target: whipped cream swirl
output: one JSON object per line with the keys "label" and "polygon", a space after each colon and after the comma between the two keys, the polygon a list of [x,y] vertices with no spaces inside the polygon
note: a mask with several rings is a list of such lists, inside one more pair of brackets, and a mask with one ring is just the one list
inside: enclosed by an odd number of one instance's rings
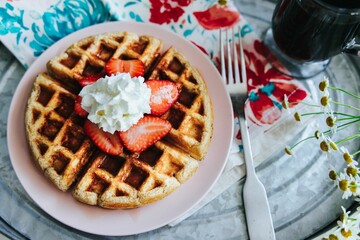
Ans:
{"label": "whipped cream swirl", "polygon": [[144,77],[137,77],[131,78],[130,73],[118,73],[117,75],[107,76],[98,80],[94,83],[84,87],[79,94],[82,98],[81,105],[89,114],[87,118],[105,131],[112,133],[116,131],[125,131],[128,129],[147,113],[150,113],[150,102],[151,90],[144,82]]}

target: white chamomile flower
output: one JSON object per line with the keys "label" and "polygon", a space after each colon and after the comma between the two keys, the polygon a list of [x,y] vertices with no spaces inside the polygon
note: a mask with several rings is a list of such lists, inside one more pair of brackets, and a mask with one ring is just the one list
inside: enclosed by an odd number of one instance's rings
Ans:
{"label": "white chamomile flower", "polygon": [[288,112],[289,113],[290,113],[289,109],[290,107],[289,100],[288,102],[288,97],[285,93],[284,95],[284,99],[282,104],[283,108],[287,110]]}
{"label": "white chamomile flower", "polygon": [[334,181],[335,184],[337,184],[337,171],[334,166],[331,165],[329,168],[329,178]]}
{"label": "white chamomile flower", "polygon": [[333,114],[333,111],[330,104],[331,100],[330,95],[328,91],[325,91],[320,99],[320,103],[323,109],[324,114]]}
{"label": "white chamomile flower", "polygon": [[350,211],[346,211],[346,210],[342,205],[341,208],[343,211],[343,213],[341,215],[340,220],[337,221],[337,225],[341,228],[345,229],[347,231],[349,228],[350,223],[351,225],[351,220],[350,222],[349,217]]}
{"label": "white chamomile flower", "polygon": [[333,111],[331,111],[325,114],[327,115],[325,122],[326,121],[327,126],[329,127],[332,133],[336,133],[337,131],[337,126],[336,122],[337,118],[334,114]]}
{"label": "white chamomile flower", "polygon": [[338,239],[354,240],[358,239],[359,229],[359,221],[356,219],[349,216],[350,212],[351,211],[345,211],[347,210],[343,207],[341,207],[343,211],[343,213],[340,217],[340,220],[336,222],[339,228],[339,234],[337,234]]}
{"label": "white chamomile flower", "polygon": [[353,196],[360,196],[360,178],[357,174],[354,178],[353,176],[353,181],[350,182],[350,187],[349,187],[353,194]]}
{"label": "white chamomile flower", "polygon": [[325,136],[324,139],[327,144],[327,145],[330,151],[331,149],[335,151],[339,150],[338,149],[338,146],[337,145],[329,136]]}
{"label": "white chamomile flower", "polygon": [[327,89],[329,85],[329,81],[328,77],[325,76],[323,80],[323,82],[322,80],[319,84],[319,89],[322,93],[323,92],[327,91]]}
{"label": "white chamomile flower", "polygon": [[340,173],[337,179],[336,180],[337,184],[339,189],[344,192],[342,198],[344,199],[348,199],[351,195],[352,197],[352,192],[349,187],[350,183],[353,180],[352,177],[347,175],[348,174]]}
{"label": "white chamomile flower", "polygon": [[358,162],[356,161],[354,161],[353,156],[349,153],[348,149],[343,146],[341,147],[340,148],[340,149],[343,154],[343,158],[347,164],[351,164],[358,165]]}

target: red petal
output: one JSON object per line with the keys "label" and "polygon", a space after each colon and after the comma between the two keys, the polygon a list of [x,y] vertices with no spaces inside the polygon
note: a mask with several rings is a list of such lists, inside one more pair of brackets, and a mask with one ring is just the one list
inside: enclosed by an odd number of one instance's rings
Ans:
{"label": "red petal", "polygon": [[233,25],[237,22],[238,22],[240,18],[240,14],[235,10],[230,9],[228,6],[223,6],[216,4],[213,5],[213,6],[208,9],[204,11],[198,11],[193,13],[202,27],[208,30],[212,30],[221,28],[222,27],[229,27]]}
{"label": "red petal", "polygon": [[258,100],[254,101],[250,101],[250,107],[252,111],[255,118],[260,122],[264,124],[271,124],[273,123],[281,117],[281,110],[276,107],[273,103],[271,99],[265,94],[263,93],[259,93],[260,98]]}
{"label": "red petal", "polygon": [[298,102],[306,98],[307,94],[308,93],[304,90],[300,88],[300,86],[293,84],[289,83],[277,82],[274,81],[275,88],[271,95],[275,96],[281,103],[284,99],[284,94],[286,94],[288,96],[289,102]]}

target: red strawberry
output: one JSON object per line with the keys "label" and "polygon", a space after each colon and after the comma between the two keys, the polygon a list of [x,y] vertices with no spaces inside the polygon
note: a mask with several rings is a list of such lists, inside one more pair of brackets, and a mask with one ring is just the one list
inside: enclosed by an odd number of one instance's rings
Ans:
{"label": "red strawberry", "polygon": [[82,79],[79,80],[80,85],[83,87],[84,87],[91,84],[95,82],[100,78],[104,76],[100,75],[90,75],[92,76],[87,76],[82,78]]}
{"label": "red strawberry", "polygon": [[86,117],[88,116],[88,112],[84,109],[82,108],[81,104],[82,98],[81,96],[77,96],[75,100],[74,109],[75,113],[79,115],[81,117]]}
{"label": "red strawberry", "polygon": [[130,76],[133,77],[143,76],[144,74],[144,64],[142,61],[135,59],[129,60],[115,59],[111,59],[106,63],[105,67],[106,73],[109,75],[120,73],[130,73]]}
{"label": "red strawberry", "polygon": [[171,81],[165,80],[149,80],[145,82],[151,89],[150,106],[151,110],[151,114],[156,116],[160,116],[170,109],[170,108],[178,98],[179,94],[179,91],[175,83]]}
{"label": "red strawberry", "polygon": [[170,131],[172,126],[167,120],[156,117],[155,116],[147,115],[142,118],[135,124],[131,126],[128,130],[123,132],[119,132],[119,135],[125,147],[129,150],[133,152],[139,152],[143,151],[154,143],[162,138]]}
{"label": "red strawberry", "polygon": [[99,128],[97,124],[93,123],[89,120],[86,120],[84,126],[85,131],[86,133],[95,144],[98,147],[103,151],[111,155],[118,155],[122,153],[123,149],[123,145],[117,133],[112,134],[108,132],[103,131],[101,128]]}

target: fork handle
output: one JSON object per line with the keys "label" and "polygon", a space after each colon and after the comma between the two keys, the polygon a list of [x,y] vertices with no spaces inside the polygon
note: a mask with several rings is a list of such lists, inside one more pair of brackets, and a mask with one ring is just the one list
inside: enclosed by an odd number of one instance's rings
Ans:
{"label": "fork handle", "polygon": [[243,191],[244,204],[248,231],[249,236],[251,240],[275,240],[275,234],[272,221],[270,209],[267,196],[266,191],[263,185],[258,178],[256,174],[253,162],[252,152],[251,148],[249,134],[246,119],[244,114],[240,113],[238,116],[243,145],[244,149],[244,153],[246,168],[246,178]]}
{"label": "fork handle", "polygon": [[250,143],[250,139],[248,129],[247,121],[245,115],[242,113],[238,113],[238,119],[239,121],[241,134],[243,147],[245,162],[246,160],[246,171],[247,177],[251,177],[248,175],[254,175],[256,178],[255,166],[254,168],[253,160],[252,151]]}

